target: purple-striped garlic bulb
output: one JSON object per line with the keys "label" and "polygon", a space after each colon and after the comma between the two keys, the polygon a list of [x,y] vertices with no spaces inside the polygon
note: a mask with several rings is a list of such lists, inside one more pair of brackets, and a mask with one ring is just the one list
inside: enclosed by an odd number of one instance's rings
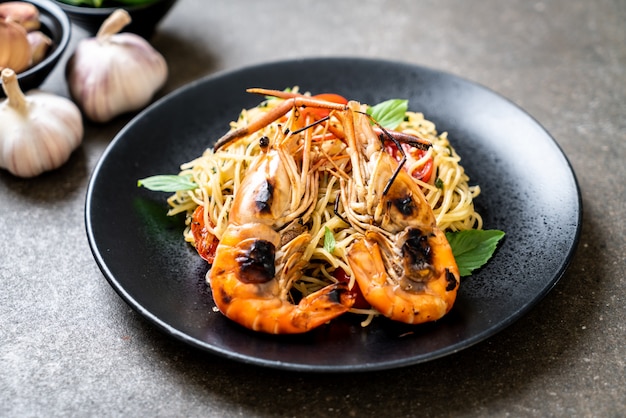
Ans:
{"label": "purple-striped garlic bulb", "polygon": [[66,77],[70,93],[87,118],[95,122],[107,122],[119,115],[139,110],[149,104],[156,92],[161,89],[167,80],[168,70],[164,57],[143,38],[133,33],[118,33],[132,20],[124,9],[117,9],[103,23],[95,37],[81,40],[66,65]]}

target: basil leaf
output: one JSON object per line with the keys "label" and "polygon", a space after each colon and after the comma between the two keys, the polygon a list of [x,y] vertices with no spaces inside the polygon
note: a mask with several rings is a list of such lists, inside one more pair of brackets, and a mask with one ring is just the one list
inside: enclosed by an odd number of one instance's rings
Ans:
{"label": "basil leaf", "polygon": [[326,226],[325,225],[324,240],[324,244],[323,248],[327,251],[332,254],[334,251],[336,242],[335,239],[333,232]]}
{"label": "basil leaf", "polygon": [[471,275],[473,270],[477,269],[484,265],[492,256],[498,243],[505,234],[502,230],[466,230],[455,232],[446,232],[446,236],[450,244],[459,269],[460,275],[463,277]]}
{"label": "basil leaf", "polygon": [[408,107],[408,100],[396,99],[391,99],[367,108],[367,113],[384,128],[393,130],[404,120]]}
{"label": "basil leaf", "polygon": [[138,187],[142,186],[152,191],[171,192],[175,192],[185,190],[193,190],[199,186],[191,180],[191,175],[184,176],[174,175],[156,175],[142,179],[137,182]]}

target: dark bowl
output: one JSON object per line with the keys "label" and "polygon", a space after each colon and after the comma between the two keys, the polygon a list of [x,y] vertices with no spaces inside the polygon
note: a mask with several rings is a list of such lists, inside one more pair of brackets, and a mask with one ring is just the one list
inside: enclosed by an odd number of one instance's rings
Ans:
{"label": "dark bowl", "polygon": [[[39,9],[41,26],[40,30],[52,39],[52,46],[45,59],[38,64],[18,74],[18,80],[21,90],[25,92],[39,86],[46,78],[58,62],[69,43],[71,34],[71,25],[68,17],[55,2],[44,0],[28,0],[26,1],[33,4]],[[0,98],[5,96],[3,89],[0,87]],[[1,4],[8,0],[0,0]]]}
{"label": "dark bowl", "polygon": [[151,37],[154,32],[157,25],[168,12],[176,2],[176,0],[158,0],[149,4],[133,6],[103,7],[98,8],[86,6],[75,6],[64,3],[60,1],[54,1],[70,18],[73,23],[89,32],[91,35],[95,35],[105,19],[111,15],[116,9],[121,8],[125,9],[130,14],[132,21],[129,25],[124,28],[122,32],[131,32],[139,35],[145,38]]}

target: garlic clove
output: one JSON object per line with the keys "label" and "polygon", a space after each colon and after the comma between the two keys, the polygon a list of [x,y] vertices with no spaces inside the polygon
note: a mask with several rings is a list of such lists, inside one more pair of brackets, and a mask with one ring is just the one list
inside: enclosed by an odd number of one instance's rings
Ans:
{"label": "garlic clove", "polygon": [[139,110],[147,105],[157,91],[164,86],[168,73],[167,64],[163,56],[152,47],[144,38],[132,33],[117,33],[130,22],[130,17],[125,10],[119,8],[102,25],[96,37],[80,40],[73,54],[69,59],[66,68],[66,77],[71,96],[80,107],[87,118],[95,122],[106,122],[123,113]]}
{"label": "garlic clove", "polygon": [[40,31],[32,31],[27,34],[27,38],[31,47],[31,66],[37,65],[39,63],[44,60],[52,44],[52,39]]}
{"label": "garlic clove", "polygon": [[24,27],[26,31],[38,30],[40,27],[40,16],[38,8],[31,3],[20,1],[10,1],[8,2],[0,3],[0,20],[6,19],[10,19]]}
{"label": "garlic clove", "polygon": [[10,69],[4,69],[1,74],[3,88],[8,98],[0,103],[0,168],[4,168],[16,176],[28,178],[59,167],[67,161],[72,153],[82,142],[83,132],[82,118],[78,107],[67,98],[36,90],[24,94],[19,87],[15,72]]}
{"label": "garlic clove", "polygon": [[31,62],[31,47],[27,37],[27,33],[25,29],[17,23],[12,21],[10,18],[0,20],[0,69],[5,68],[10,68],[19,73],[28,68]]}

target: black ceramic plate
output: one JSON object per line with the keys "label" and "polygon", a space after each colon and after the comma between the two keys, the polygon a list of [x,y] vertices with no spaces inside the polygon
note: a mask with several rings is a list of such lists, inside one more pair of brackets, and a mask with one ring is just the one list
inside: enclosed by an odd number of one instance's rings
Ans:
{"label": "black ceramic plate", "polygon": [[[111,143],[93,172],[86,199],[86,223],[88,239],[97,262],[107,280],[130,306],[167,334],[206,351],[235,360],[273,368],[321,372],[342,372],[389,369],[418,363],[451,354],[479,342],[505,328],[537,304],[564,274],[579,238],[582,206],[576,178],[564,154],[550,135],[527,113],[488,89],[449,74],[403,63],[361,59],[324,58],[271,63],[212,76],[194,83],[160,100],[130,122]],[[445,318],[433,324],[406,326],[378,318],[366,329],[359,325],[361,318],[345,316],[304,336],[267,336],[245,330],[217,313],[204,280],[208,265],[182,239],[183,219],[166,217],[166,195],[137,187],[137,180],[155,174],[177,174],[180,164],[198,156],[221,135],[243,108],[255,106],[263,98],[245,93],[247,87],[283,88],[296,85],[311,93],[334,92],[371,105],[392,98],[408,98],[410,110],[421,111],[451,138],[472,181],[483,189],[476,202],[487,229],[501,229],[507,233],[494,257],[484,268],[462,281],[456,304]]]}

